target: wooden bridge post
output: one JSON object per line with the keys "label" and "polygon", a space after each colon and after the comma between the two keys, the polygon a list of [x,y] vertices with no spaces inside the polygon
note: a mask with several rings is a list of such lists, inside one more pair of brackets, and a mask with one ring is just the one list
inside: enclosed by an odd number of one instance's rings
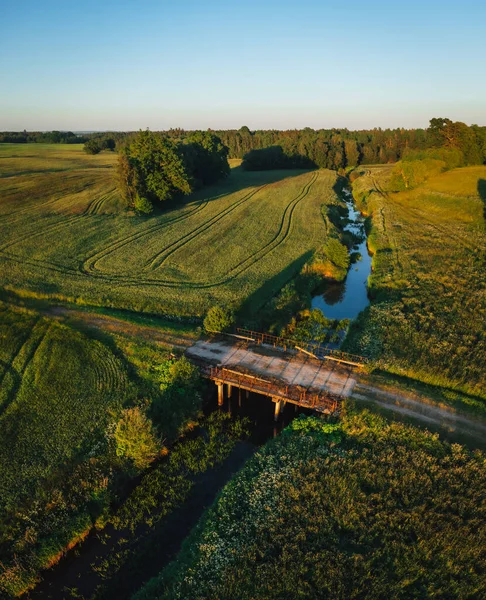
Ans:
{"label": "wooden bridge post", "polygon": [[229,398],[231,397],[232,387],[232,386],[229,382],[227,385],[227,397]]}
{"label": "wooden bridge post", "polygon": [[238,405],[240,409],[241,407],[241,387],[239,387],[238,390]]}
{"label": "wooden bridge post", "polygon": [[281,413],[283,407],[285,403],[281,400],[277,399],[274,399],[275,407],[275,409],[274,420],[277,421]]}
{"label": "wooden bridge post", "polygon": [[223,404],[223,382],[216,382],[216,384],[218,388],[218,406],[222,406]]}

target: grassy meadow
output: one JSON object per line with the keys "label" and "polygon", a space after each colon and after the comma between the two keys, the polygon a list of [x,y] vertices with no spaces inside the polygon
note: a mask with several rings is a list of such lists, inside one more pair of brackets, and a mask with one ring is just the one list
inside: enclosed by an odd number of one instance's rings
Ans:
{"label": "grassy meadow", "polygon": [[105,152],[95,156],[86,156],[79,145],[3,144],[0,148],[0,273],[4,287],[24,294],[169,315],[200,316],[214,303],[223,302],[239,309],[245,300],[247,312],[256,311],[294,275],[313,251],[325,243],[326,227],[320,213],[321,206],[334,200],[335,172],[323,170],[311,172],[289,171],[245,172],[234,162],[230,178],[196,193],[174,208],[169,208],[151,217],[140,217],[126,210],[115,186],[116,155]]}
{"label": "grassy meadow", "polygon": [[[182,377],[175,387],[168,382],[162,391],[160,367],[170,363],[171,348],[143,335],[146,328],[154,324],[137,324],[137,335],[132,334],[133,323],[113,320],[117,327],[98,330],[92,319],[85,323],[79,315],[55,316],[47,315],[0,301],[0,495],[0,597],[15,597],[36,583],[39,571],[56,563],[65,549],[85,537],[94,524],[105,518],[124,485],[133,475],[132,466],[118,457],[113,436],[114,428],[126,412],[138,406],[150,417],[156,436],[157,447],[162,453],[165,442],[176,440],[188,422],[196,417],[201,407],[201,398],[198,392],[186,385]],[[168,327],[167,339],[180,339],[182,326],[175,324]],[[158,334],[164,330],[157,323]]]}
{"label": "grassy meadow", "polygon": [[[125,367],[106,346],[78,332],[32,312],[19,311],[1,303],[0,308],[0,425],[2,432],[0,439],[0,552],[2,567],[0,571],[0,591],[15,593],[29,586],[36,571],[48,565],[66,545],[90,527],[94,505],[102,502],[107,488],[99,478],[103,469],[94,459],[102,452],[105,430],[109,422],[133,396]],[[83,481],[83,488],[79,488],[79,481]]]}
{"label": "grassy meadow", "polygon": [[305,598],[340,599],[481,598],[486,593],[485,562],[483,550],[486,540],[484,495],[486,491],[484,475],[485,455],[480,452],[471,453],[462,446],[442,443],[437,436],[406,425],[388,422],[381,417],[365,412],[349,413],[336,425],[314,417],[297,418],[287,429],[257,452],[225,487],[185,542],[178,558],[134,596],[134,600],[218,600]]}
{"label": "grassy meadow", "polygon": [[387,193],[387,186],[392,166],[360,168],[364,174],[353,182],[353,190],[359,209],[371,216],[369,246],[373,254],[373,271],[369,281],[369,288],[372,301],[370,308],[363,314],[348,340],[348,349],[380,359],[386,370],[447,388],[452,401],[456,389],[486,399],[486,254],[485,199],[481,181],[486,181],[486,166],[455,169],[431,178],[414,190],[397,193]]}

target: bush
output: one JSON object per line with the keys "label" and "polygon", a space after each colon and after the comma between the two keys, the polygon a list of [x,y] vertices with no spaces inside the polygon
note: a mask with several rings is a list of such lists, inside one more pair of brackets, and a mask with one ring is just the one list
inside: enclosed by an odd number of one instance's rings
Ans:
{"label": "bush", "polygon": [[155,459],[159,452],[159,442],[157,438],[151,422],[138,406],[124,410],[122,416],[116,426],[113,436],[116,444],[116,455],[133,463],[136,469],[141,471],[147,467]]}
{"label": "bush", "polygon": [[147,198],[143,197],[137,195],[134,202],[134,207],[137,212],[141,214],[151,214],[153,211],[153,204]]}
{"label": "bush", "polygon": [[101,145],[98,141],[94,139],[89,139],[84,145],[84,151],[88,154],[94,155],[100,153],[102,149]]}
{"label": "bush", "polygon": [[230,310],[219,306],[212,306],[209,310],[204,321],[204,330],[209,333],[214,332],[223,332],[228,330],[234,323],[234,315]]}

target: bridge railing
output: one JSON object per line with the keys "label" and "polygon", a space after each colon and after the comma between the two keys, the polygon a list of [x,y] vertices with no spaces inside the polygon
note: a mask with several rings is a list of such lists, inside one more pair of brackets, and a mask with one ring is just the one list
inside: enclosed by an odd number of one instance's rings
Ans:
{"label": "bridge railing", "polygon": [[338,411],[343,398],[341,397],[314,391],[309,388],[304,388],[300,386],[287,385],[279,384],[248,374],[218,366],[219,367],[211,367],[209,374],[210,378],[215,380],[269,396],[286,400],[293,402],[307,408],[318,410],[324,410],[334,413]]}
{"label": "bridge railing", "polygon": [[267,344],[287,350],[287,348],[294,348],[298,350],[302,350],[318,359],[323,360],[330,359],[358,366],[362,366],[368,362],[367,358],[357,355],[330,348],[329,346],[316,342],[303,342],[262,332],[258,332],[242,328],[237,328],[238,334],[245,339],[252,340],[260,344]]}

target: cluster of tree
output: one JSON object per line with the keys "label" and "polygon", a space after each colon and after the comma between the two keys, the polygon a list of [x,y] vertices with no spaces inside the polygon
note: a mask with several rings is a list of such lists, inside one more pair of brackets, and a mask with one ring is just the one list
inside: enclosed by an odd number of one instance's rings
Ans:
{"label": "cluster of tree", "polygon": [[[279,168],[292,168],[310,165],[337,170],[362,164],[377,164],[395,162],[401,159],[412,150],[423,150],[440,147],[455,148],[461,151],[463,156],[462,164],[482,164],[486,159],[486,127],[472,126],[442,118],[436,118],[431,120],[429,129],[381,129],[350,131],[345,129],[316,130],[309,128],[285,131],[269,130],[251,132],[246,126],[238,130],[218,131],[216,133],[228,148],[230,158],[244,158],[246,167],[251,169],[274,168],[261,166],[265,164],[277,164]],[[253,151],[271,148],[271,152],[260,154]]]}
{"label": "cluster of tree", "polygon": [[155,204],[177,199],[199,188],[212,183],[228,175],[229,167],[226,148],[214,133],[198,131],[186,136],[179,138],[162,133],[154,133],[147,130],[131,135],[119,149],[119,173],[121,186],[129,205],[141,213],[148,214],[152,212]]}
{"label": "cluster of tree", "polygon": [[86,141],[84,145],[84,151],[88,154],[94,155],[99,153],[103,150],[109,150],[114,151],[116,144],[114,139],[110,137],[93,137]]}
{"label": "cluster of tree", "polygon": [[25,130],[21,132],[0,132],[0,143],[54,143],[73,144],[84,143],[89,139],[89,135],[79,135],[69,131],[32,132],[28,132]]}
{"label": "cluster of tree", "polygon": [[398,161],[394,167],[389,185],[389,191],[401,191],[413,189],[424,182],[428,179],[445,171],[451,169],[468,164],[475,164],[465,160],[464,152],[459,147],[453,147],[443,146],[420,151],[410,151],[405,154],[402,160]]}

